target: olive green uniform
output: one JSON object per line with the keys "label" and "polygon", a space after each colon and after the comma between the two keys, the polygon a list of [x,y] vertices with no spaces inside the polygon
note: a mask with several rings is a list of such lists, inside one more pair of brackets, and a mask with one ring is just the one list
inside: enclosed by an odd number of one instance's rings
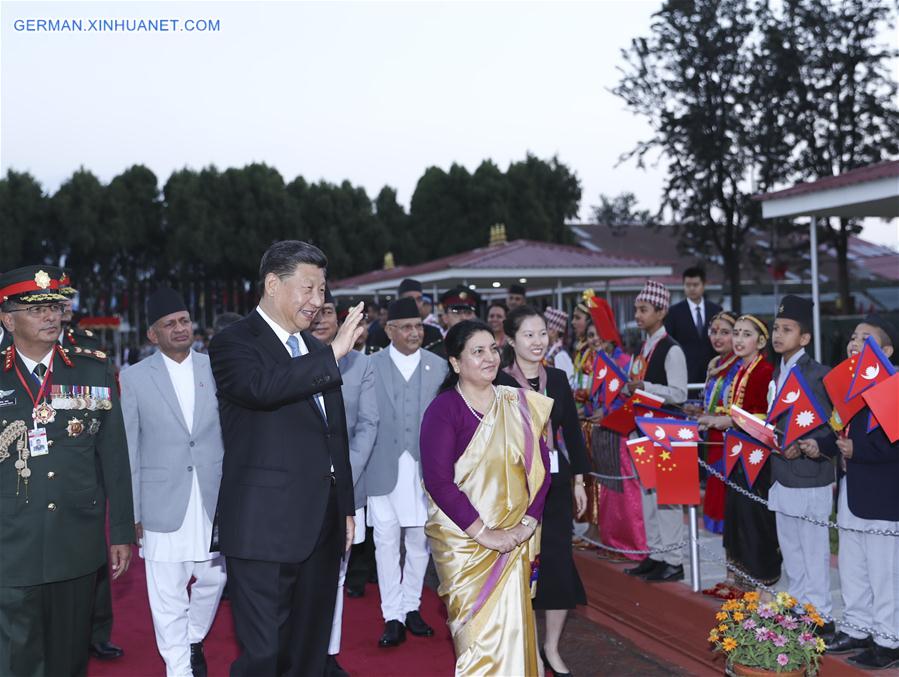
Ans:
{"label": "olive green uniform", "polygon": [[[26,460],[31,472],[27,486],[14,465],[19,456],[16,440],[6,446],[9,457],[0,462],[0,675],[55,677],[86,674],[96,573],[107,558],[105,532],[106,501],[108,497],[110,543],[127,545],[135,540],[130,470],[125,434],[114,371],[103,353],[76,347],[64,349],[67,359],[54,353],[52,383],[63,391],[54,398],[55,419],[45,425],[50,453]],[[16,365],[34,397],[39,388],[20,358],[9,359],[9,348],[0,356],[0,437],[18,421],[33,429],[33,401],[16,373]],[[104,388],[91,400],[75,399],[75,386]],[[109,399],[109,409],[96,404],[101,396]]]}

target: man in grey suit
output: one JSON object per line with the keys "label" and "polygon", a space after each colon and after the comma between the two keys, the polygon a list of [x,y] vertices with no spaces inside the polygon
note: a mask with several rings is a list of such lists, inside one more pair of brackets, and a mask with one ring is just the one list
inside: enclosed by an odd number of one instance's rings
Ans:
{"label": "man in grey suit", "polygon": [[[356,511],[354,544],[362,543],[365,538],[364,508],[366,501],[366,494],[362,475],[374,445],[378,426],[378,408],[376,398],[374,373],[369,357],[360,351],[352,350],[337,361],[342,380],[341,390],[346,416],[350,460],[354,489],[354,500]],[[325,673],[326,677],[343,677],[347,674],[337,662],[336,655],[340,653],[344,586],[349,558],[349,554],[341,560],[338,582],[337,594]],[[311,334],[325,345],[330,345],[336,336],[339,326],[335,302],[330,290],[326,286],[324,303],[311,328]]]}
{"label": "man in grey suit", "polygon": [[[209,551],[224,454],[215,385],[208,356],[192,350],[192,322],[182,297],[172,289],[160,288],[147,301],[148,339],[160,348],[156,354],[121,372],[122,403],[132,471],[136,529],[146,564],[146,581],[158,648],[165,662],[168,677],[206,676],[206,667],[202,643],[214,619],[226,578],[224,557]],[[193,576],[194,580],[189,598],[187,586]]]}
{"label": "man in grey suit", "polygon": [[[419,440],[420,424],[424,412],[437,393],[448,369],[446,361],[421,347],[424,334],[423,325],[415,299],[402,298],[389,305],[386,329],[390,342],[388,348],[372,355],[379,416],[377,441],[364,473],[369,523],[373,526],[376,562],[385,630],[379,641],[380,647],[394,647],[404,641],[406,630],[418,636],[431,636],[434,632],[422,619],[419,610],[422,587],[429,557],[424,527],[427,516],[427,505],[421,478]],[[400,539],[406,548],[402,570],[400,564]]]}

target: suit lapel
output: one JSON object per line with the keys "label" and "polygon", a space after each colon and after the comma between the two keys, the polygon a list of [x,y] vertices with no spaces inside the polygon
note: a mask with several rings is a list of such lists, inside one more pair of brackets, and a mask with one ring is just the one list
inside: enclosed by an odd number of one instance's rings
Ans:
{"label": "suit lapel", "polygon": [[255,309],[250,315],[250,327],[252,332],[259,337],[261,343],[265,349],[269,352],[276,362],[286,362],[292,359],[290,354],[287,349],[286,345],[281,343],[278,337],[272,329]]}
{"label": "suit lapel", "polygon": [[188,428],[179,403],[161,352],[157,352],[151,358],[151,379],[159,391],[165,401],[185,430],[189,432]]}

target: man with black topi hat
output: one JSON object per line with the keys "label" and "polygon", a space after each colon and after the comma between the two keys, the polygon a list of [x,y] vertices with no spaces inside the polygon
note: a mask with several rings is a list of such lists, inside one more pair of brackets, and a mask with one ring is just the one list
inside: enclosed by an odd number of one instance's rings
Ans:
{"label": "man with black topi hat", "polygon": [[[448,367],[445,360],[421,348],[424,331],[417,303],[411,298],[402,298],[390,303],[386,330],[391,342],[388,348],[371,356],[379,414],[377,438],[363,477],[368,498],[367,518],[373,529],[378,578],[385,629],[379,641],[381,647],[394,647],[404,641],[406,630],[418,636],[431,636],[434,632],[422,619],[419,610],[423,582],[429,557],[424,527],[427,516],[427,505],[421,477],[419,437],[422,416],[444,380]],[[400,541],[405,545],[405,557],[401,568]]]}
{"label": "man with black topi hat", "polygon": [[[803,515],[826,522],[831,516],[833,500],[833,486],[835,479],[834,448],[826,443],[833,433],[826,424],[806,434],[779,454],[771,455],[772,486],[769,491],[768,508],[776,514],[776,528],[783,560],[783,568],[788,577],[788,592],[802,604],[812,603],[825,618],[831,616],[830,553],[828,528],[803,520]],[[831,408],[822,380],[829,370],[806,353],[805,348],[812,342],[813,301],[794,295],[786,295],[781,300],[772,330],[772,347],[779,356],[769,388],[769,410],[775,397],[783,397],[781,390],[794,366],[811,389],[813,396],[825,410],[825,421],[831,416]],[[777,427],[782,435],[789,418],[798,426],[815,424],[816,412],[791,410],[778,420]],[[820,632],[827,642],[834,631],[834,623],[828,622]]]}
{"label": "man with black topi hat", "polygon": [[522,284],[511,284],[507,291],[506,305],[510,311],[517,307],[525,305],[527,303],[526,292],[527,294],[526,287]]}
{"label": "man with black topi hat", "polygon": [[462,285],[459,285],[445,292],[440,296],[439,301],[444,310],[444,316],[448,329],[461,321],[475,319],[480,303],[480,296],[476,290]]}
{"label": "man with black topi hat", "polygon": [[160,287],[147,300],[148,339],[160,350],[121,373],[122,405],[131,463],[136,531],[146,568],[147,588],[158,650],[166,664],[167,675],[205,677],[207,671],[202,643],[213,621],[226,580],[225,561],[219,552],[210,552],[212,526],[221,479],[224,450],[215,384],[208,355],[192,350],[192,321],[182,296],[170,287]]}
{"label": "man with black topi hat", "polygon": [[109,559],[115,580],[128,569],[135,532],[128,451],[115,376],[104,353],[76,346],[64,348],[58,343],[65,296],[60,293],[57,269],[46,266],[27,266],[0,275],[0,315],[6,331],[13,332],[13,345],[3,351],[0,372],[0,614],[0,675],[86,675],[95,581],[99,567],[106,561],[105,523],[107,499],[109,510]]}
{"label": "man with black topi hat", "polygon": [[[429,313],[425,308],[423,302],[423,287],[420,281],[410,278],[406,278],[401,282],[397,292],[397,298],[412,298],[415,302],[422,320],[426,319]],[[443,344],[443,336],[439,329],[429,324],[424,324],[423,348],[445,358],[445,352]],[[390,340],[384,328],[379,325],[372,325],[366,345],[369,354],[376,352],[389,346]]]}

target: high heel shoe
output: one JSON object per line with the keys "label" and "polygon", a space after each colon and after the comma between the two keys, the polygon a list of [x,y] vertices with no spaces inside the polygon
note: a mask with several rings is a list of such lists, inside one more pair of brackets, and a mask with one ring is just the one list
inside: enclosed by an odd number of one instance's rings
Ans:
{"label": "high heel shoe", "polygon": [[545,654],[545,650],[541,647],[539,652],[545,669],[551,671],[555,677],[572,677],[572,673],[568,672],[563,673],[555,670],[549,662]]}

